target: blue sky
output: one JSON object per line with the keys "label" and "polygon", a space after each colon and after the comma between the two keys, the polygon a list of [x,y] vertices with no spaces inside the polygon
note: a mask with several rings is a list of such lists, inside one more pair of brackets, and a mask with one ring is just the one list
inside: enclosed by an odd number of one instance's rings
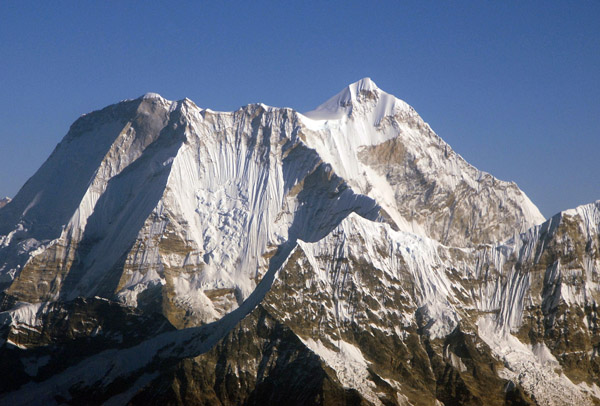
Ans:
{"label": "blue sky", "polygon": [[547,217],[558,211],[600,199],[600,1],[455,2],[261,1],[241,2],[173,2],[109,1],[87,2],[20,2],[8,0],[0,4],[0,195],[14,196],[23,183],[35,172],[79,115],[153,90],[174,101],[188,96],[202,107],[228,111],[255,101],[309,111],[350,83],[368,75],[379,87],[411,104],[432,128],[470,163],[502,179],[516,181]]}

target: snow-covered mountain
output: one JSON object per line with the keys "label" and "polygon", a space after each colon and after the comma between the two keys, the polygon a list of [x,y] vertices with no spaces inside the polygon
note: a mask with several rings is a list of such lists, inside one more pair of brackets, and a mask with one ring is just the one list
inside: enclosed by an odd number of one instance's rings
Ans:
{"label": "snow-covered mountain", "polygon": [[15,377],[2,385],[0,400],[24,403],[100,403],[241,404],[505,404],[551,404],[600,402],[600,344],[598,331],[600,202],[561,213],[547,221],[517,185],[499,180],[471,166],[434,133],[410,106],[363,78],[307,114],[255,103],[229,113],[200,108],[188,99],[172,102],[152,93],[80,117],[41,168],[0,212],[0,273],[4,362],[15,366]]}

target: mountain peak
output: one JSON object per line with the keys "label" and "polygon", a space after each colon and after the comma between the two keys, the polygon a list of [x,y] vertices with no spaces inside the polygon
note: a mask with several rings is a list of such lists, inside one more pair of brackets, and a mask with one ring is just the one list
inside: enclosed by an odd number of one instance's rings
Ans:
{"label": "mountain peak", "polygon": [[373,124],[378,124],[384,116],[394,115],[398,111],[411,109],[408,104],[392,95],[387,93],[379,88],[368,76],[362,79],[349,85],[337,94],[319,106],[314,110],[303,114],[313,120],[336,120],[357,113],[357,106],[365,106],[358,109],[366,114],[370,114]]}
{"label": "mountain peak", "polygon": [[349,85],[348,88],[349,89],[356,94],[358,94],[362,91],[375,91],[380,90],[374,82],[368,77],[367,77],[360,79],[360,80]]}
{"label": "mountain peak", "polygon": [[160,94],[152,92],[148,92],[139,98],[143,99],[141,100],[152,99],[164,99]]}

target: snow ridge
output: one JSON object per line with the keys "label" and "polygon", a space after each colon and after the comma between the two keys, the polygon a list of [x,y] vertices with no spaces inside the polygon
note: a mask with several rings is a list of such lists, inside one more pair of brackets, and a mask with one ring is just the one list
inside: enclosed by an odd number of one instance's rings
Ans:
{"label": "snow ridge", "polygon": [[375,83],[369,78],[364,78],[350,85],[318,107],[314,110],[304,113],[304,116],[314,120],[339,120],[345,116],[349,116],[360,110],[360,106],[365,100],[372,99],[376,99],[376,106],[369,118],[372,123],[377,124],[386,116],[393,116],[401,111],[410,111],[410,106],[401,100],[379,89]]}
{"label": "snow ridge", "polygon": [[433,238],[445,244],[461,246],[483,242],[489,243],[501,241],[516,232],[522,232],[545,220],[537,208],[514,183],[501,181],[471,166],[447,144],[404,102],[380,90],[370,79],[366,78],[349,86],[315,110],[301,116],[308,131],[304,133],[308,145],[314,148],[325,161],[356,190],[377,200],[385,211],[395,228]]}

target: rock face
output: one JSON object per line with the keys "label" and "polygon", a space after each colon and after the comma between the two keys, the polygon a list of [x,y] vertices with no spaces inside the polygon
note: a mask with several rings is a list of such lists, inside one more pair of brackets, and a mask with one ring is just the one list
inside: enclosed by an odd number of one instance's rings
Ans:
{"label": "rock face", "polygon": [[377,88],[371,80],[363,78],[308,114],[256,104],[226,114],[200,108],[188,99],[172,103],[153,93],[81,117],[41,168],[0,212],[1,360],[16,372],[2,384],[0,402],[51,404],[343,404],[404,405],[600,403],[600,338],[598,311],[600,296],[600,202],[561,213],[546,221],[516,184],[503,182],[470,166],[432,131],[410,106]]}
{"label": "rock face", "polygon": [[515,184],[501,181],[471,166],[440,138],[431,129],[409,105],[377,88],[370,79],[362,79],[306,115],[318,121],[309,125],[316,131],[307,136],[307,141],[355,190],[373,197],[385,210],[390,217],[392,225],[402,230],[429,237],[448,245],[457,246],[496,242],[544,221],[539,211]]}

